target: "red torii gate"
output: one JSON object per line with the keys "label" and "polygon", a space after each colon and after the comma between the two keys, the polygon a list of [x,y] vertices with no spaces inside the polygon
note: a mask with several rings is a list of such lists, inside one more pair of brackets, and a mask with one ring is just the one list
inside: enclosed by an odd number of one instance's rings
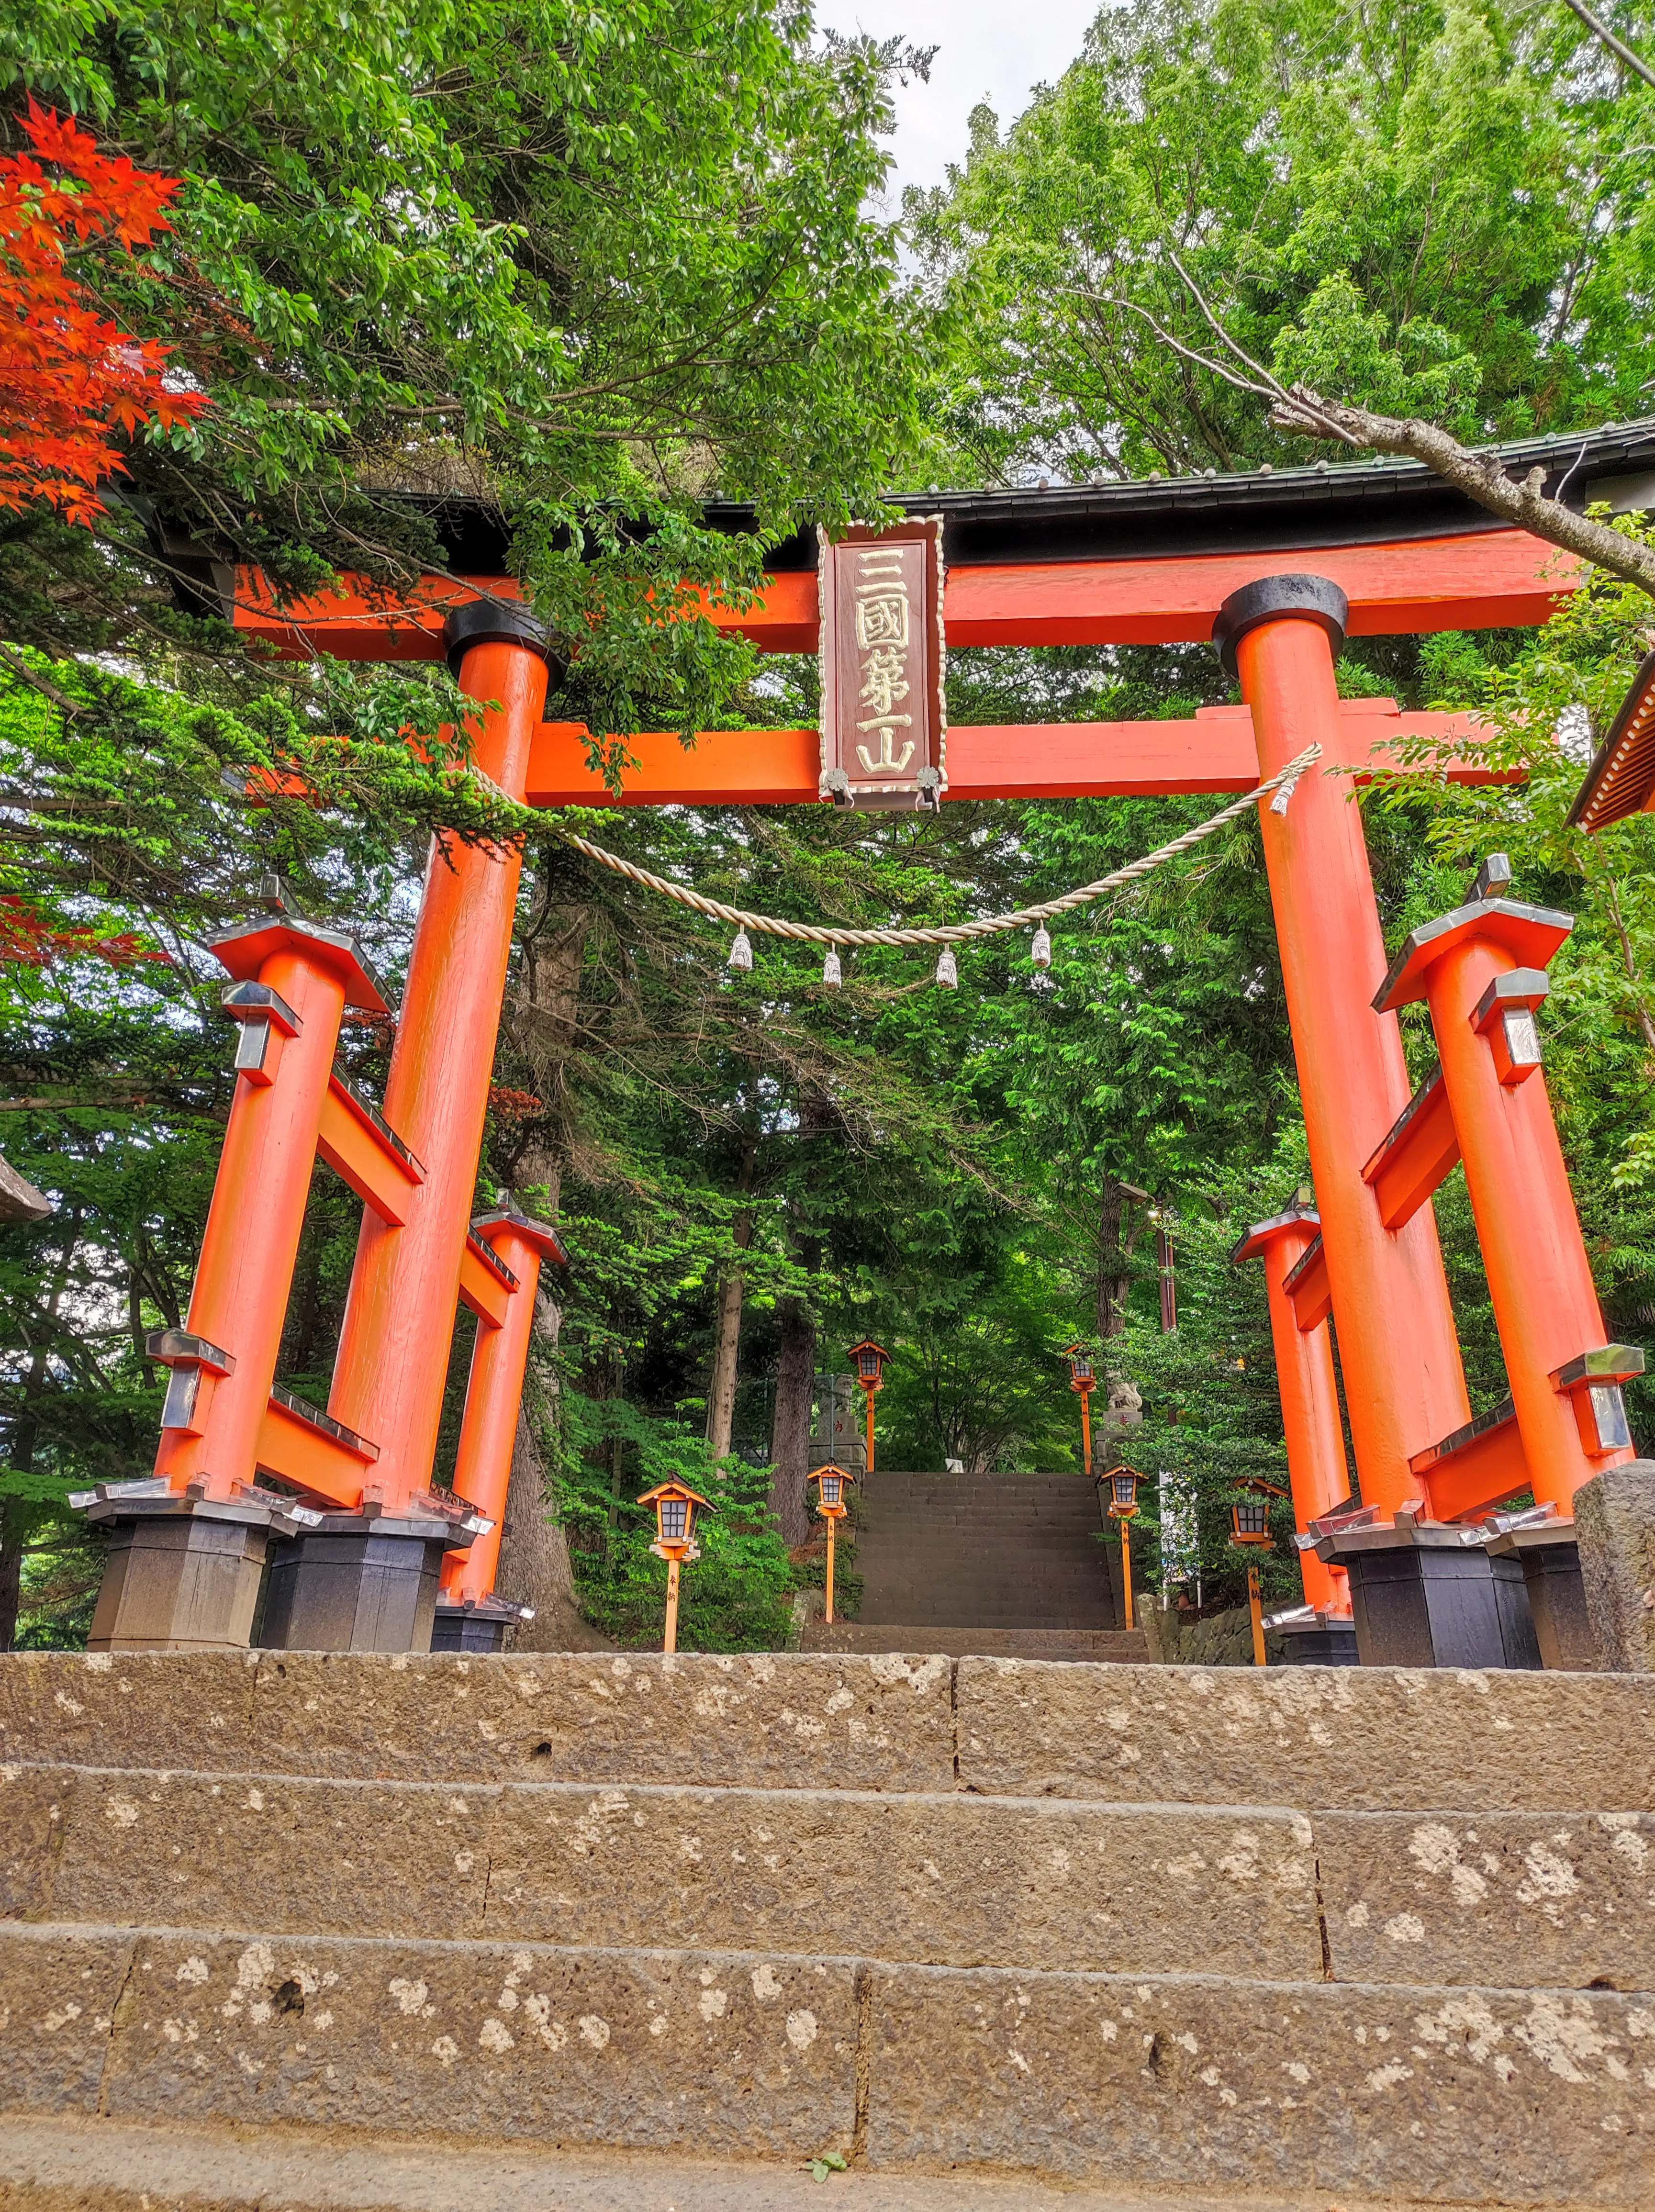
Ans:
{"label": "red torii gate", "polygon": [[[1451,756],[1469,721],[1337,697],[1333,662],[1343,636],[1541,623],[1577,572],[1554,548],[1488,520],[1419,470],[1406,467],[911,501],[952,531],[944,611],[952,645],[1216,641],[1244,701],[1180,721],[955,728],[949,733],[948,799],[1244,791],[1319,742],[1289,811],[1260,817],[1319,1207],[1261,1224],[1238,1251],[1267,1261],[1296,1513],[1304,1529],[1347,1489],[1327,1322],[1334,1322],[1363,1502],[1388,1521],[1403,1509],[1445,1522],[1475,1515],[1528,1487],[1552,1504],[1630,1451],[1616,1386],[1641,1357],[1607,1346],[1546,1097],[1531,1012],[1567,921],[1500,897],[1494,882],[1387,964],[1353,785],[1423,738]],[[384,1004],[355,944],[287,908],[219,940],[228,1012],[243,1024],[235,1094],[187,1327],[151,1342],[173,1370],[155,1479],[85,1496],[116,1538],[92,1638],[94,1649],[246,1644],[271,1536],[281,1537],[265,1601],[263,1642],[319,1648],[423,1649],[441,1577],[445,1644],[490,1648],[509,1613],[491,1588],[540,1260],[561,1255],[554,1231],[508,1211],[470,1218],[521,859],[467,848],[429,870],[382,1113],[332,1070],[342,1011]],[[236,578],[234,623],[285,653],[448,660],[483,713],[475,763],[508,794],[536,805],[611,804],[574,725],[545,722],[546,648],[477,510],[449,511],[452,566],[390,607],[349,580],[304,605],[278,606],[256,570]],[[364,1200],[362,1230],[326,1413],[273,1382],[311,1164],[319,1151]],[[636,738],[622,805],[818,802],[818,733],[782,730]],[[1472,1422],[1429,1194],[1463,1157],[1513,1393],[1509,1407]],[[816,647],[816,585],[800,545],[783,552],[751,611],[709,615],[777,653]],[[1607,478],[1655,465],[1655,428],[1512,453],[1602,497]],[[456,1303],[479,1319],[455,1493],[429,1486]],[[1412,1100],[1394,1006],[1428,1000],[1443,1066]]]}

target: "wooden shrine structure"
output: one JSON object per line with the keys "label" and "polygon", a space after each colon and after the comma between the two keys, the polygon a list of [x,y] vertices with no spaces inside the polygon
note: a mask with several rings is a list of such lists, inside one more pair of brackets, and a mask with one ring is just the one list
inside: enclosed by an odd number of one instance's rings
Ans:
{"label": "wooden shrine structure", "polygon": [[[1534,1012],[1569,918],[1524,904],[1491,866],[1463,903],[1386,957],[1353,785],[1423,739],[1476,779],[1469,721],[1337,696],[1334,663],[1344,637],[1543,623],[1578,574],[1568,556],[1488,517],[1420,467],[1387,465],[1040,491],[935,495],[900,503],[940,541],[939,617],[947,645],[1215,644],[1243,698],[1183,720],[953,728],[926,799],[1246,792],[1316,742],[1323,752],[1285,811],[1260,813],[1317,1202],[1258,1224],[1237,1250],[1266,1267],[1296,1517],[1311,1541],[1350,1493],[1335,1376],[1335,1340],[1370,1542],[1389,1529],[1467,1523],[1524,1491],[1564,1513],[1579,1484],[1631,1453],[1618,1386],[1642,1361],[1604,1334],[1547,1097]],[[226,1011],[240,1026],[234,1102],[187,1324],[151,1343],[172,1371],[154,1478],[84,1494],[113,1538],[94,1649],[246,1644],[405,1650],[493,1644],[514,1610],[494,1595],[494,1573],[539,1267],[561,1255],[554,1230],[507,1210],[472,1211],[520,876],[518,855],[465,848],[429,869],[383,1105],[362,1098],[332,1066],[344,1010],[386,1008],[380,986],[354,942],[281,904],[218,940]],[[238,629],[286,654],[447,660],[484,713],[473,759],[504,792],[532,805],[818,804],[830,787],[817,730],[639,735],[618,802],[587,765],[583,729],[546,720],[547,647],[505,566],[505,526],[481,506],[429,501],[448,568],[392,605],[348,579],[306,604],[278,605],[260,574],[195,564]],[[363,1201],[362,1231],[326,1409],[304,1404],[274,1378],[312,1166],[319,1153]],[[1472,1419],[1430,1195],[1463,1159],[1512,1389],[1506,1406]],[[1574,500],[1655,506],[1655,423],[1507,451]],[[817,651],[824,556],[812,532],[779,549],[750,611],[709,613],[772,653]],[[457,1305],[479,1323],[453,1490],[433,1489],[431,1474]],[[1441,1063],[1416,1093],[1409,1086],[1396,1009],[1427,1004]],[[1306,1553],[1307,1593],[1337,1613],[1342,1577]],[[753,526],[745,509],[713,507],[709,520],[733,533]]]}

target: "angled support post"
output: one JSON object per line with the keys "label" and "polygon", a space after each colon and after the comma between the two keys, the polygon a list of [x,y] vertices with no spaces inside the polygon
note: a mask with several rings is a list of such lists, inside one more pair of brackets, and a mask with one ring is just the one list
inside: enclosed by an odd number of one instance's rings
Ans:
{"label": "angled support post", "polygon": [[1282,574],[1248,585],[1224,602],[1213,635],[1225,666],[1237,674],[1253,716],[1261,775],[1272,775],[1314,739],[1323,750],[1283,813],[1261,802],[1261,823],[1350,1422],[1362,1498],[1389,1514],[1421,1492],[1409,1456],[1469,1419],[1469,1408],[1434,1218],[1424,1205],[1399,1229],[1387,1230],[1363,1176],[1364,1167],[1409,1103],[1410,1088],[1396,1021],[1364,1003],[1365,979],[1384,972],[1384,951],[1352,777],[1336,773],[1350,741],[1343,737],[1333,659],[1348,616],[1344,592],[1322,576]]}
{"label": "angled support post", "polygon": [[479,1215],[471,1224],[472,1243],[490,1251],[510,1281],[492,1323],[478,1304],[478,1322],[453,1486],[492,1527],[464,1553],[450,1552],[444,1563],[432,1649],[498,1650],[508,1626],[526,1617],[525,1607],[498,1599],[495,1588],[525,1375],[532,1336],[540,1269],[544,1260],[562,1262],[566,1256],[553,1229],[508,1208]]}
{"label": "angled support post", "polygon": [[1640,1351],[1604,1343],[1603,1324],[1546,1088],[1536,1011],[1548,993],[1545,969],[1573,927],[1571,916],[1500,896],[1512,874],[1504,854],[1486,861],[1466,902],[1409,935],[1372,1001],[1381,1014],[1422,1000],[1428,1005],[1440,1059],[1441,1080],[1462,1159],[1510,1385],[1512,1440],[1521,1445],[1504,1466],[1482,1451],[1452,1489],[1440,1481],[1442,1516],[1468,1516],[1531,1485],[1536,1500],[1567,1512],[1579,1485],[1634,1456],[1620,1385],[1643,1367]]}
{"label": "angled support post", "polygon": [[[1253,1226],[1238,1243],[1230,1256],[1236,1266],[1258,1257],[1264,1266],[1291,1487],[1297,1528],[1302,1535],[1314,1521],[1334,1510],[1350,1492],[1337,1392],[1330,1331],[1324,1317],[1306,1330],[1300,1324],[1286,1281],[1320,1234],[1320,1215],[1298,1200],[1286,1212]],[[1314,1550],[1301,1548],[1300,1559],[1306,1601],[1319,1613],[1347,1617],[1350,1612],[1348,1578],[1343,1569],[1326,1566]]]}

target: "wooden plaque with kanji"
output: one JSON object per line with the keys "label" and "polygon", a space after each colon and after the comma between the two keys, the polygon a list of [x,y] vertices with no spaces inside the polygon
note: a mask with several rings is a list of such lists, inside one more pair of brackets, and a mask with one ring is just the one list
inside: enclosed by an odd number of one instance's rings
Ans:
{"label": "wooden plaque with kanji", "polygon": [[935,805],[946,786],[945,655],[942,611],[941,517],[911,518],[883,532],[856,526],[837,542],[820,541],[820,642],[822,710],[821,792],[838,802],[862,807]]}

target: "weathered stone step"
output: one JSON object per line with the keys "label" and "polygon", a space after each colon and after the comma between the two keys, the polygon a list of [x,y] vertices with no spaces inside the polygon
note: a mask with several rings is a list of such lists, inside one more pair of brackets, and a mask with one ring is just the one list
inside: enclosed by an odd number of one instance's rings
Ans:
{"label": "weathered stone step", "polygon": [[796,2160],[833,2147],[877,2170],[950,2166],[1176,2189],[1195,2172],[1244,2190],[1309,2183],[1329,2191],[1372,2182],[1434,2200],[1646,2206],[1655,2136],[1647,2003],[1615,1994],[1361,1987],[916,1967],[825,1955],[808,1962],[745,1953],[209,1936],[189,1929],[0,1929],[0,2105],[169,2124],[270,2123]]}
{"label": "weathered stone step", "polygon": [[[115,1771],[9,1768],[0,1777],[4,1917],[233,1929],[255,1921],[265,1934],[551,1942],[601,1946],[708,1945],[812,1956],[822,1949],[935,1963],[1227,1973],[1290,1980],[1320,1974],[1323,1958],[1309,1820],[1290,1811],[1133,1808],[988,1799],[965,1793],[892,1796],[848,1792],[382,1784]],[[1250,1890],[1246,1912],[1229,1910],[1238,1878]]]}
{"label": "weathered stone step", "polygon": [[533,1655],[494,1657],[282,1653],[103,1655],[25,1653],[0,1657],[0,1761],[387,1778],[946,1791],[1155,1803],[1474,1812],[1542,1808],[1561,1814],[1655,1805],[1655,1676],[1294,1668],[1249,1669],[1086,1665],[934,1654]]}
{"label": "weathered stone step", "polygon": [[[0,2203],[15,2212],[1236,2212],[1236,2192],[1187,2187],[1149,2198],[1131,2185],[1090,2189],[983,2172],[870,2172],[861,2160],[834,2177],[827,2201],[803,2160],[711,2158],[515,2142],[508,2149],[425,2139],[405,2148],[380,2136],[301,2127],[162,2124],[11,2116],[0,2131]],[[1250,2212],[1327,2212],[1328,2192],[1271,2191],[1245,2199]],[[1344,2212],[1418,2212],[1417,2202],[1343,2192]]]}
{"label": "weathered stone step", "polygon": [[0,1918],[235,1929],[254,1911],[266,1934],[642,1946],[662,1942],[813,1954],[821,1948],[926,1964],[1237,1975],[1262,1978],[1655,1990],[1655,1921],[1649,1894],[1655,1814],[1481,1813],[1473,1818],[993,1798],[970,1791],[925,1794],[340,1782],[289,1778],[12,1766],[0,1771]]}
{"label": "weathered stone step", "polygon": [[[1117,1664],[1149,1662],[1144,1632],[1080,1626],[1041,1629],[1016,1626],[984,1626],[970,1627],[925,1627],[922,1637],[929,1647],[954,1658],[979,1656]],[[806,1625],[803,1647],[810,1651],[866,1653],[916,1650],[922,1634],[914,1623],[888,1625],[867,1620],[829,1624],[816,1617]]]}

